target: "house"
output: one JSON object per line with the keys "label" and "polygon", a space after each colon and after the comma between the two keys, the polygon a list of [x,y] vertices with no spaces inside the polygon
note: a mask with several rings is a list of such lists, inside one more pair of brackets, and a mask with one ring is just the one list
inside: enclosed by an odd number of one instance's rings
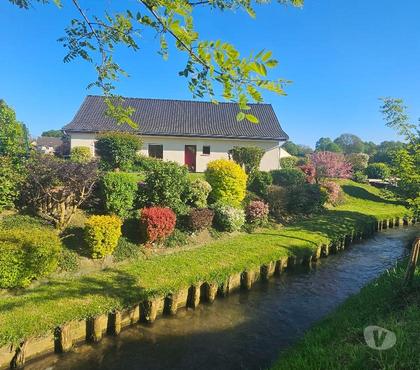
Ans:
{"label": "house", "polygon": [[270,170],[279,168],[280,152],[280,147],[288,138],[287,134],[283,131],[273,109],[270,104],[250,104],[250,112],[259,118],[260,123],[254,124],[245,120],[240,122],[235,119],[239,109],[236,103],[215,103],[196,101],[132,98],[124,98],[123,104],[134,108],[133,120],[138,124],[138,128],[134,129],[127,124],[117,125],[114,120],[106,115],[106,105],[102,97],[88,95],[84,101],[72,121],[63,128],[71,141],[71,148],[79,146],[89,147],[94,155],[95,151],[95,142],[98,134],[109,131],[125,131],[140,134],[143,141],[142,155],[175,161],[188,166],[192,172],[204,172],[208,163],[216,159],[229,158],[229,150],[236,146],[257,146],[266,150],[261,162],[261,170]]}
{"label": "house", "polygon": [[55,154],[62,154],[63,142],[64,141],[60,138],[54,137],[43,137],[41,136],[36,139],[35,145],[35,149],[39,152],[46,154],[54,155]]}

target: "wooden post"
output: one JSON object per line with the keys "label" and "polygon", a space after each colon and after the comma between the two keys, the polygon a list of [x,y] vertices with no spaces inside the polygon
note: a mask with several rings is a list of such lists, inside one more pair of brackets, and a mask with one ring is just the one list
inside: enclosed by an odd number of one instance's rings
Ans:
{"label": "wooden post", "polygon": [[420,251],[420,237],[417,237],[413,243],[412,248],[411,255],[408,264],[405,276],[404,283],[405,286],[410,286],[412,283],[414,277],[414,273],[416,268],[419,257]]}

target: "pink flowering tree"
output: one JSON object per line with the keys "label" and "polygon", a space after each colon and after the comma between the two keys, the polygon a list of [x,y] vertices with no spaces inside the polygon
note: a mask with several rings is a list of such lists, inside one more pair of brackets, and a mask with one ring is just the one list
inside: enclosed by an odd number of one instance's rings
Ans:
{"label": "pink flowering tree", "polygon": [[350,178],[352,175],[352,165],[345,159],[344,155],[340,153],[336,153],[332,152],[323,151],[313,153],[310,157],[310,163],[315,169],[315,179],[317,183],[321,182],[324,178]]}

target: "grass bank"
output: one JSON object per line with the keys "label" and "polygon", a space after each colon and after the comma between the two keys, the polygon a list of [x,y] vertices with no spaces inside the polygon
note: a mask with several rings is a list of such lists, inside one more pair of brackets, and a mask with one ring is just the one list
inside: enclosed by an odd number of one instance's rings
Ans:
{"label": "grass bank", "polygon": [[68,321],[85,318],[133,304],[151,296],[169,294],[199,281],[209,281],[222,282],[230,275],[290,255],[312,254],[315,249],[324,244],[328,244],[353,230],[361,230],[375,220],[403,216],[408,213],[404,207],[391,200],[382,199],[379,189],[347,181],[342,183],[346,196],[346,201],[343,205],[328,210],[324,213],[284,228],[272,229],[265,229],[253,234],[243,234],[224,240],[216,241],[194,250],[152,257],[146,260],[138,260],[126,265],[81,277],[54,279],[46,283],[16,294],[2,296],[0,302],[0,345],[18,342],[25,338],[41,335]]}
{"label": "grass bank", "polygon": [[[297,345],[284,353],[271,370],[316,369],[393,369],[397,370],[406,369],[417,369],[420,363],[420,337],[420,272],[417,268],[413,287],[408,290],[402,290],[401,285],[405,271],[405,264],[399,264],[396,268],[387,272],[378,279],[363,288],[359,294],[351,297],[333,313],[312,328]],[[363,333],[364,328],[371,325],[376,325],[395,332],[397,340],[395,346],[390,349],[380,351],[367,347]]]}

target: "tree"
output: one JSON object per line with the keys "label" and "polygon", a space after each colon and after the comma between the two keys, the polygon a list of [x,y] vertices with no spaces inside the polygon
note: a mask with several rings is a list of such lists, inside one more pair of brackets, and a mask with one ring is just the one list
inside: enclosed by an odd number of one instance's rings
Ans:
{"label": "tree", "polygon": [[142,146],[142,141],[138,135],[122,132],[108,132],[110,133],[105,133],[99,136],[96,144],[96,148],[101,159],[101,161],[104,167],[109,170],[119,169],[125,171],[130,170],[138,153]]}
{"label": "tree", "polygon": [[15,111],[8,106],[4,100],[0,100],[0,156],[7,156],[13,159],[13,161],[17,163],[22,161],[28,154],[28,135],[26,127],[21,122],[17,121]]}
{"label": "tree", "polygon": [[350,163],[345,159],[344,155],[340,153],[324,152],[314,152],[310,157],[310,165],[314,166],[315,172],[315,179],[317,183],[320,183],[323,179],[328,178],[350,178],[352,175],[352,167]]}
{"label": "tree", "polygon": [[378,150],[378,146],[374,143],[371,141],[367,142],[364,142],[364,153],[368,154],[369,156],[370,157],[371,157],[376,154],[377,150]]}
{"label": "tree", "polygon": [[291,141],[287,141],[282,147],[284,149],[290,154],[293,156],[304,157],[309,154],[310,154],[314,151],[308,146],[296,144]]}
{"label": "tree", "polygon": [[54,137],[59,138],[63,137],[63,133],[62,130],[50,130],[42,132],[41,136],[44,137]]}
{"label": "tree", "polygon": [[27,176],[22,189],[22,203],[35,213],[49,221],[53,222],[60,231],[64,230],[69,224],[73,216],[77,210],[87,199],[91,194],[98,177],[98,170],[97,163],[93,161],[84,164],[60,159],[53,156],[43,155],[37,155],[29,160],[27,171]]}
{"label": "tree", "polygon": [[364,151],[364,144],[362,140],[357,136],[353,134],[350,134],[346,133],[341,135],[333,141],[341,148],[341,149],[345,154],[356,153],[360,153]]}
{"label": "tree", "polygon": [[251,174],[259,169],[260,163],[262,158],[265,153],[264,149],[254,146],[249,147],[234,147],[230,152],[233,160],[245,169],[246,174]]}
{"label": "tree", "polygon": [[369,159],[369,155],[365,153],[353,153],[346,156],[346,160],[351,164],[354,172],[360,171],[364,171],[368,165]]}
{"label": "tree", "polygon": [[396,152],[401,149],[405,148],[405,144],[399,141],[384,141],[377,146],[377,150],[376,152],[372,158],[371,162],[374,163],[378,162],[385,163],[389,165],[391,165]]}
{"label": "tree", "polygon": [[[122,46],[135,51],[139,50],[139,43],[145,36],[148,29],[154,32],[160,42],[159,53],[167,60],[169,52],[168,39],[173,39],[176,49],[187,56],[186,67],[178,74],[188,78],[188,86],[194,96],[215,98],[215,83],[222,91],[223,98],[237,101],[239,105],[237,120],[247,119],[252,122],[258,122],[258,118],[254,116],[247,103],[251,101],[259,102],[263,100],[261,91],[268,90],[284,96],[284,85],[288,80],[267,78],[267,70],[276,67],[278,63],[272,56],[272,52],[263,50],[258,53],[244,56],[231,44],[226,42],[202,39],[194,24],[193,10],[197,8],[205,8],[214,18],[216,10],[245,10],[251,17],[255,17],[254,3],[248,0],[211,0],[207,1],[193,0],[140,0],[122,8],[114,4],[115,13],[108,12],[102,17],[98,14],[93,14],[81,6],[79,0],[71,0],[78,15],[65,30],[65,35],[59,39],[68,50],[64,62],[80,58],[93,64],[97,72],[97,79],[89,86],[96,86],[102,89],[107,99],[108,113],[120,123],[127,123],[134,126],[135,122],[131,121],[132,108],[122,108],[121,99],[112,100],[112,93],[115,88],[114,83],[122,76],[126,74],[122,67],[114,60],[114,51]],[[35,3],[49,3],[51,0],[8,0],[21,8],[27,9]],[[277,0],[283,5],[303,6],[303,0]],[[62,6],[62,0],[53,0],[58,6]]]}
{"label": "tree", "polygon": [[341,152],[341,148],[328,137],[321,137],[316,143],[315,147],[315,151],[322,151],[337,152]]}
{"label": "tree", "polygon": [[407,109],[402,99],[391,98],[382,98],[383,103],[380,110],[383,115],[387,126],[394,129],[406,139],[407,145],[403,148],[399,149],[394,152],[392,163],[393,171],[398,179],[398,190],[401,195],[413,209],[417,216],[420,214],[420,124],[414,124],[410,122],[409,117],[406,111]]}

